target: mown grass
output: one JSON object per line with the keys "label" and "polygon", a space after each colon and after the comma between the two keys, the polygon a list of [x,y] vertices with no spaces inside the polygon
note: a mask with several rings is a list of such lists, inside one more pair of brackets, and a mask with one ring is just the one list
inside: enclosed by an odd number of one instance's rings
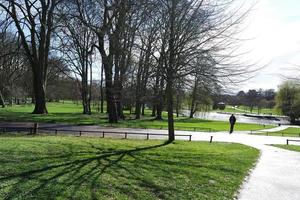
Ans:
{"label": "mown grass", "polygon": [[288,150],[300,152],[300,146],[298,145],[271,145],[273,146],[281,148]]}
{"label": "mown grass", "polygon": [[[129,115],[128,111],[125,111],[126,119],[117,124],[112,125],[107,123],[107,116],[104,114],[97,113],[95,107],[93,107],[93,115],[82,115],[82,107],[79,103],[78,105],[68,101],[64,103],[48,103],[47,107],[49,112],[49,115],[36,115],[30,114],[33,109],[33,105],[28,105],[8,107],[0,109],[0,121],[17,122],[34,122],[57,123],[63,123],[81,125],[92,125],[113,126],[117,127],[140,128],[167,129],[167,125],[166,112],[163,113],[164,120],[153,120],[153,117],[150,116],[151,114],[149,110],[146,110],[145,115],[142,119],[138,120],[134,120],[134,115]],[[175,118],[175,128],[178,130],[185,130],[208,131],[225,131],[229,130],[229,122],[220,121],[197,119],[192,119],[184,117]],[[272,128],[274,126],[266,126],[255,124],[237,123],[234,130],[238,131],[257,130],[268,128]]]}
{"label": "mown grass", "polygon": [[291,127],[286,129],[285,129],[281,131],[273,132],[259,132],[254,134],[262,135],[275,136],[294,137],[300,137],[300,127],[298,128]]}
{"label": "mown grass", "polygon": [[259,151],[253,148],[238,144],[226,143],[188,142],[180,141],[166,145],[163,141],[125,140],[90,138],[45,136],[31,137],[24,137],[0,136],[0,158],[1,162],[0,173],[0,199],[36,199],[40,200],[59,199],[87,200],[92,199],[184,199],[223,199],[233,199],[242,182],[259,155]]}

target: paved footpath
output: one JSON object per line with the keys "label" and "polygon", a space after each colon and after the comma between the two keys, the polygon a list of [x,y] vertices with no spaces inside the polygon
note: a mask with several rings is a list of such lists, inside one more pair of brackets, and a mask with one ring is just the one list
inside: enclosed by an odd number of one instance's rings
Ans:
{"label": "paved footpath", "polygon": [[[300,200],[300,153],[286,150],[270,146],[267,144],[285,144],[288,137],[262,136],[258,135],[250,135],[245,132],[235,132],[231,135],[226,132],[211,133],[203,132],[176,131],[176,134],[192,134],[192,141],[208,141],[212,135],[213,137],[213,141],[230,142],[240,143],[257,148],[261,151],[261,155],[256,166],[252,171],[240,190],[238,197],[239,200]],[[108,131],[133,132],[139,132],[158,134],[164,133],[167,134],[167,130],[133,129],[120,128],[116,129],[112,128],[107,128],[95,126],[77,126],[58,124],[40,124],[40,127],[44,127],[58,129],[70,129],[78,131],[82,130],[99,131],[103,130]],[[5,126],[20,127],[26,125],[31,126],[31,123],[0,123],[0,127]],[[274,128],[273,131],[277,130],[282,130],[287,127],[282,126],[279,128]],[[161,139],[161,136],[150,136],[155,139]]]}

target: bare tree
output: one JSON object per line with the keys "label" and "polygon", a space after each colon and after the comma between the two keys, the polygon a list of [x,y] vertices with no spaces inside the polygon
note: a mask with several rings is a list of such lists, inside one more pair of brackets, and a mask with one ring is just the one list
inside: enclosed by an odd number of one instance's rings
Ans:
{"label": "bare tree", "polygon": [[91,103],[92,89],[91,91],[92,83],[92,46],[96,43],[94,32],[84,25],[70,14],[71,10],[65,10],[61,12],[61,27],[57,30],[61,31],[56,35],[58,36],[60,45],[57,47],[63,57],[64,62],[66,62],[76,78],[79,79],[79,87],[81,95],[83,108],[83,114],[91,114]]}
{"label": "bare tree", "polygon": [[52,33],[55,27],[53,22],[54,18],[54,13],[57,6],[62,0],[50,0],[46,1],[42,0],[9,0],[11,1],[1,0],[0,3],[0,7],[3,12],[2,17],[8,20],[8,26],[12,24],[14,25],[13,29],[17,30],[19,35],[21,44],[32,69],[33,77],[33,84],[35,99],[35,107],[33,113],[36,114],[44,114],[48,113],[46,106],[46,87],[48,63]]}

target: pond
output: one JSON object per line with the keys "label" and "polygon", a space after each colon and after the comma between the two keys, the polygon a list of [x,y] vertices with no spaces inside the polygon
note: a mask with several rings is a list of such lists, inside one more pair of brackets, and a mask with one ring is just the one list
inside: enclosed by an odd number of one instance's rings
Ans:
{"label": "pond", "polygon": [[[288,117],[280,116],[261,115],[245,114],[241,113],[237,113],[235,114],[234,114],[237,120],[237,122],[246,123],[260,124],[273,125],[283,124],[286,125],[290,124]],[[228,121],[230,116],[231,116],[231,113],[211,112],[196,112],[194,116],[196,118],[212,120],[224,121]],[[185,116],[189,116],[190,111],[187,110],[183,110],[182,113]]]}

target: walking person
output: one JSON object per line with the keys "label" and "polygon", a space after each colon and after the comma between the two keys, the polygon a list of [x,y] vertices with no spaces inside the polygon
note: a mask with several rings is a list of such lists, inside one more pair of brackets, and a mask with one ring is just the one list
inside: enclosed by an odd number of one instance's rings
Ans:
{"label": "walking person", "polygon": [[230,132],[229,133],[231,134],[233,132],[234,126],[236,122],[236,119],[234,115],[232,114],[229,119],[230,125]]}

